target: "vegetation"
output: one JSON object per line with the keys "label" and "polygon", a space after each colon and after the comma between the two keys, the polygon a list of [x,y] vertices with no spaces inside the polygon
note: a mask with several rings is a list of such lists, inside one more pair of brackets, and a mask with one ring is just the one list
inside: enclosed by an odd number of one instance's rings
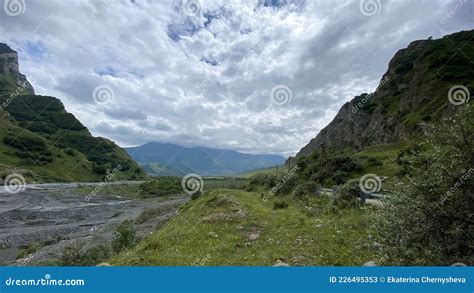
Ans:
{"label": "vegetation", "polygon": [[116,229],[116,237],[113,241],[111,247],[112,245],[112,248],[113,252],[118,253],[125,249],[132,247],[136,242],[135,232],[129,222],[125,222]]}
{"label": "vegetation", "polygon": [[278,260],[293,265],[360,265],[378,257],[377,243],[369,233],[371,215],[375,210],[369,206],[359,208],[333,211],[330,199],[325,197],[309,197],[302,201],[287,196],[283,199],[289,204],[286,208],[273,209],[276,202],[283,198],[272,198],[267,201],[261,200],[259,192],[248,192],[241,190],[217,189],[207,193],[182,207],[178,215],[151,236],[138,243],[136,247],[126,250],[110,261],[115,265],[274,265]]}
{"label": "vegetation", "polygon": [[472,146],[474,110],[468,106],[463,111],[453,118],[445,121],[432,131],[419,149],[425,149],[412,155],[406,175],[410,180],[398,184],[394,190],[395,195],[386,201],[386,206],[377,217],[380,224],[377,228],[377,232],[384,249],[384,262],[393,265],[449,265],[456,262],[464,262],[471,265],[474,252],[472,244],[473,233],[472,229],[474,204],[472,199],[474,187],[474,152]]}
{"label": "vegetation", "polygon": [[[86,128],[71,114],[66,112],[63,105],[58,99],[46,96],[32,95],[24,91],[18,92],[18,85],[11,75],[0,75],[0,131],[0,169],[16,169],[20,168],[35,175],[27,178],[29,180],[49,182],[48,181],[62,182],[67,181],[99,181],[104,179],[108,172],[115,168],[120,167],[120,172],[115,175],[113,180],[126,179],[141,179],[146,178],[140,167],[121,149],[111,141],[101,138],[92,137]],[[15,98],[9,97],[15,93]]]}
{"label": "vegetation", "polygon": [[139,186],[140,190],[142,196],[147,197],[151,197],[166,196],[176,194],[182,192],[181,181],[178,177],[161,177],[155,180],[149,181],[144,183]]}
{"label": "vegetation", "polygon": [[109,259],[112,255],[112,252],[109,246],[105,245],[102,245],[89,248],[83,248],[76,246],[67,247],[62,253],[59,265],[64,266],[94,266]]}
{"label": "vegetation", "polygon": [[71,246],[65,248],[60,259],[59,265],[66,266],[94,266],[106,261],[115,255],[125,249],[133,247],[136,243],[135,232],[129,222],[124,222],[115,230],[115,237],[111,244],[112,245],[100,245],[91,247]]}

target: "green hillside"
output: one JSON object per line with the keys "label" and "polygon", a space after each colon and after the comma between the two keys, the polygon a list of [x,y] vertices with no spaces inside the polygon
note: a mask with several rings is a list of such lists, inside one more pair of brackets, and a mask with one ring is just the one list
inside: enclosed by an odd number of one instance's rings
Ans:
{"label": "green hillside", "polygon": [[22,173],[29,182],[86,181],[99,181],[115,169],[121,172],[114,172],[114,180],[127,179],[135,180],[146,177],[140,167],[129,157],[127,153],[111,141],[103,138],[91,136],[86,127],[71,114],[66,111],[61,101],[53,97],[34,95],[15,80],[17,75],[7,72],[0,75],[0,174],[2,178],[13,172]]}

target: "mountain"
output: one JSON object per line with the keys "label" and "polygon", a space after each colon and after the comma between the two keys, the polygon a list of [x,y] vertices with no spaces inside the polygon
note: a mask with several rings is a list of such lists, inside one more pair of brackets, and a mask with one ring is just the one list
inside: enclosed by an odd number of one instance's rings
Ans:
{"label": "mountain", "polygon": [[148,175],[156,177],[163,176],[181,176],[186,175],[186,174],[172,167],[161,164],[155,163],[148,163],[146,164],[142,164],[141,166],[142,168]]}
{"label": "mountain", "polygon": [[474,30],[455,33],[436,40],[431,39],[414,41],[408,47],[397,52],[390,62],[387,71],[383,76],[378,87],[374,93],[363,93],[343,105],[333,120],[313,139],[297,153],[296,157],[306,157],[322,150],[323,146],[332,149],[361,151],[371,146],[409,142],[423,133],[425,123],[434,122],[455,112],[465,100],[469,100],[470,93],[474,91]]}
{"label": "mountain", "polygon": [[14,172],[21,173],[29,182],[76,181],[102,181],[107,174],[115,169],[121,172],[114,172],[114,179],[138,179],[146,176],[139,166],[130,158],[126,152],[111,141],[101,137],[93,137],[85,126],[72,115],[66,111],[60,100],[54,97],[35,95],[33,88],[24,75],[19,72],[18,54],[7,45],[0,42],[0,180]]}
{"label": "mountain", "polygon": [[243,173],[251,170],[283,164],[285,159],[284,157],[276,155],[262,155],[246,154],[231,150],[200,147],[183,147],[178,145],[166,143],[149,143],[136,147],[124,148],[138,163],[145,164],[153,163],[168,167],[183,174],[192,173],[196,173],[207,176],[228,175]]}

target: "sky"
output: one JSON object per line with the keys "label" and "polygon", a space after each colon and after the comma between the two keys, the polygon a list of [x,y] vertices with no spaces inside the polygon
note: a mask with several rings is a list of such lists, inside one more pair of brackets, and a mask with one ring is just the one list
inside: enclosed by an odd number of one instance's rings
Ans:
{"label": "sky", "polygon": [[121,146],[134,146],[154,141],[174,143],[186,146],[202,146],[233,149],[241,152],[293,155],[313,138],[329,123],[343,104],[360,93],[374,91],[394,54],[412,41],[429,37],[438,38],[450,33],[474,28],[474,0],[468,0],[353,0],[252,0],[200,0],[144,0],[70,1],[2,0],[4,5],[0,13],[0,40],[19,52],[20,68],[35,88],[37,94],[57,97],[94,135],[109,138]]}

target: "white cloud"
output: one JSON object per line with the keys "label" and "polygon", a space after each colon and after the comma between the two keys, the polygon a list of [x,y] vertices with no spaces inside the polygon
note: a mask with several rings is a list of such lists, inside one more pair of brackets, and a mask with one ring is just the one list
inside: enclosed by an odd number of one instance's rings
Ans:
{"label": "white cloud", "polygon": [[[382,1],[381,13],[368,17],[359,12],[359,1],[201,1],[200,12],[195,16],[183,13],[179,0],[169,1],[148,0],[71,1],[28,1],[25,13],[14,17],[3,15],[0,27],[1,41],[9,44],[20,53],[21,70],[27,75],[39,94],[57,96],[94,134],[111,138],[122,146],[136,145],[151,141],[163,141],[189,145],[201,145],[224,148],[228,147],[243,151],[294,154],[312,138],[329,122],[343,103],[359,93],[373,91],[395,52],[414,40],[472,28],[473,5],[467,3],[446,21],[440,21],[459,1]],[[271,103],[270,92],[275,85],[287,85],[292,92],[292,102],[279,106]],[[104,83],[115,91],[111,104],[99,105],[93,103],[92,94],[95,87]]]}

